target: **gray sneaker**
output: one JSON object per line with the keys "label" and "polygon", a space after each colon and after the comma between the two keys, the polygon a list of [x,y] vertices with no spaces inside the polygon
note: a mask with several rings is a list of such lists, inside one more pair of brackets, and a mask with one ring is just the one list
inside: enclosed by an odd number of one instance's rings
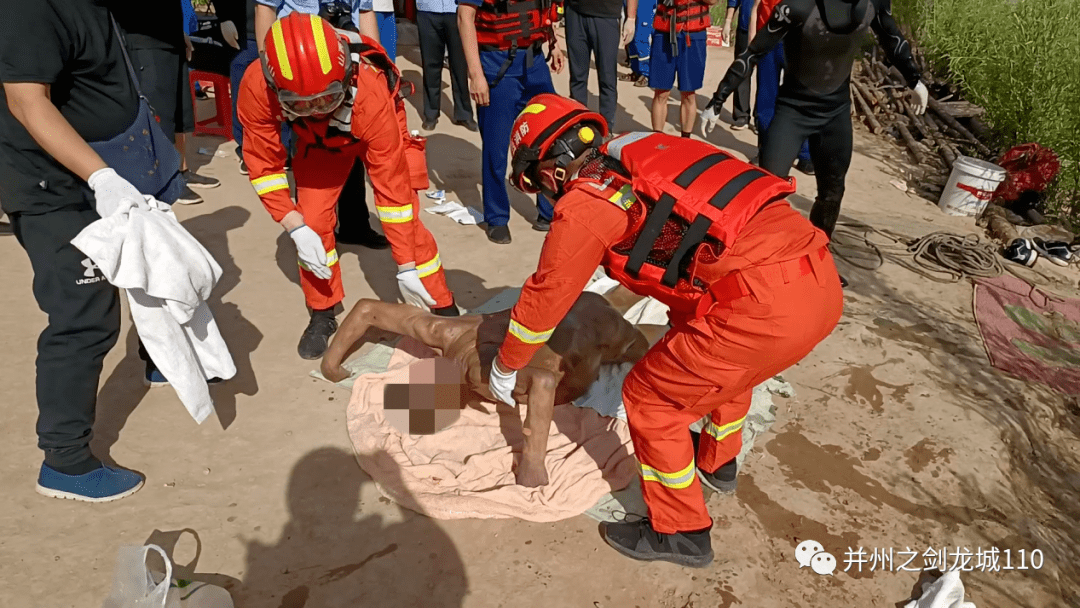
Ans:
{"label": "gray sneaker", "polygon": [[204,202],[201,196],[192,191],[190,187],[185,186],[181,194],[175,202],[175,204],[187,205],[198,204]]}
{"label": "gray sneaker", "polygon": [[214,188],[220,186],[220,181],[215,178],[203,176],[189,170],[185,170],[180,172],[189,187],[198,188]]}

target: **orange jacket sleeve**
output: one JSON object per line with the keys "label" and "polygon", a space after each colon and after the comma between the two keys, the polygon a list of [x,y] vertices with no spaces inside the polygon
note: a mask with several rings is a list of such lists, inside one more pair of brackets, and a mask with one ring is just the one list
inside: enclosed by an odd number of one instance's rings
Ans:
{"label": "orange jacket sleeve", "polygon": [[283,116],[275,94],[266,82],[260,62],[256,61],[249,66],[242,79],[237,98],[237,115],[244,128],[243,155],[249,171],[249,180],[266,208],[276,222],[280,222],[295,206],[290,196],[288,179],[285,169],[288,154],[281,140]]}
{"label": "orange jacket sleeve", "polygon": [[399,100],[391,98],[384,75],[362,62],[358,67],[357,98],[354,102],[352,125],[352,134],[363,143],[362,155],[375,194],[375,206],[385,234],[391,246],[392,256],[397,264],[422,261],[414,259],[415,227],[419,221],[419,200],[411,185],[410,173],[405,154],[404,136],[406,132],[404,111],[398,112]]}
{"label": "orange jacket sleeve", "polygon": [[624,211],[607,201],[581,189],[574,189],[558,200],[550,231],[545,240],[536,272],[526,280],[517,303],[511,313],[511,323],[499,353],[500,365],[506,369],[517,370],[526,366],[540,347],[545,343],[579,297],[609,247],[618,241],[626,231],[627,219]]}

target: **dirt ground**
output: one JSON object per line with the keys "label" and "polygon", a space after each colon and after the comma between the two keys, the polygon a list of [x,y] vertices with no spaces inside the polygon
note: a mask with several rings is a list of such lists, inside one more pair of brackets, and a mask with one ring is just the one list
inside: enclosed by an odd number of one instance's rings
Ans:
{"label": "dirt ground", "polygon": [[[581,516],[554,525],[515,521],[438,521],[401,509],[382,497],[355,463],[345,428],[345,394],[307,376],[315,366],[296,357],[296,342],[307,321],[289,240],[269,218],[236,163],[232,142],[198,137],[189,147],[189,162],[223,183],[205,194],[206,203],[176,210],[226,271],[211,304],[240,371],[235,379],[212,388],[219,414],[197,427],[170,389],[144,389],[135,333],[126,314],[121,341],[105,361],[94,442],[98,456],[145,473],[147,485],[136,496],[101,506],[42,498],[33,491],[41,456],[35,438],[34,341],[46,322],[31,298],[31,266],[14,238],[0,233],[0,329],[6,424],[0,429],[0,562],[7,582],[0,588],[0,605],[7,607],[98,607],[110,589],[116,548],[152,540],[173,551],[181,572],[229,585],[238,606],[892,607],[909,597],[919,573],[900,571],[909,554],[895,556],[893,568],[845,572],[845,553],[909,548],[919,555],[905,567],[919,571],[927,549],[1011,550],[1013,568],[1024,550],[1029,570],[964,572],[969,599],[981,608],[1079,606],[1078,430],[1080,407],[1039,386],[1006,377],[989,366],[972,317],[970,284],[937,285],[891,263],[873,273],[840,264],[849,280],[845,316],[831,337],[786,375],[798,395],[781,401],[776,426],[757,443],[733,497],[711,496],[716,561],[708,570],[685,570],[668,564],[641,564],[615,554],[599,537],[596,522]],[[507,286],[520,285],[533,269],[544,235],[528,229],[536,211],[525,196],[513,195],[513,246],[491,245],[479,228],[421,214],[439,242],[449,282],[462,306],[472,308]],[[904,152],[858,130],[842,218],[915,236],[938,230],[975,231],[972,221],[944,216],[932,204],[890,186]],[[433,183],[451,197],[480,208],[480,136],[441,120],[428,145]],[[390,254],[341,247],[348,305],[361,297],[395,298],[397,294]],[[618,130],[640,130],[648,125],[650,91],[620,83]],[[831,577],[798,568],[793,551],[807,538],[821,543],[839,562]],[[721,128],[710,138],[744,156],[753,156],[757,136]],[[730,61],[730,49],[711,48],[705,90],[712,91]],[[420,82],[418,48],[403,45],[399,64],[408,80]],[[807,213],[817,188],[801,173],[793,205]],[[419,94],[410,100],[410,124],[418,125]],[[1032,550],[1044,557],[1041,569],[1030,567]],[[557,89],[567,91],[567,74],[556,76]],[[183,529],[199,536],[198,552],[190,535],[176,540]],[[198,149],[219,150],[223,156],[200,155]]]}

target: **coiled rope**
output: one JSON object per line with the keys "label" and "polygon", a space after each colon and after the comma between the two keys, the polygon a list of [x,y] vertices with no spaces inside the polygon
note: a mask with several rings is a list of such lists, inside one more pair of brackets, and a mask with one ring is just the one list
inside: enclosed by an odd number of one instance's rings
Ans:
{"label": "coiled rope", "polygon": [[[971,278],[990,278],[1000,276],[1006,271],[1032,284],[1037,284],[1027,274],[1037,275],[1043,280],[1038,282],[1045,285],[1062,282],[1038,271],[1010,261],[999,255],[997,246],[975,234],[959,235],[944,231],[935,232],[919,238],[908,237],[862,224],[844,224],[843,227],[862,229],[862,235],[850,230],[837,230],[833,236],[832,249],[835,254],[853,266],[867,270],[877,270],[888,260],[933,281],[941,283],[952,283]],[[852,246],[851,239],[857,239],[877,255],[879,261],[874,265],[868,266],[844,253],[844,249]],[[871,241],[871,235],[879,235],[888,239],[887,243]]]}

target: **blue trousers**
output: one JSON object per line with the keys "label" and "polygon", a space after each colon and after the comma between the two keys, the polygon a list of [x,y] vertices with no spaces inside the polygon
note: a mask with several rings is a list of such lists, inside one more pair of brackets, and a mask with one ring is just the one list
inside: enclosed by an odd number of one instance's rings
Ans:
{"label": "blue trousers", "polygon": [[[482,169],[484,218],[489,226],[503,226],[508,224],[510,208],[507,186],[507,156],[513,123],[531,98],[542,93],[555,93],[549,68],[542,53],[520,48],[496,86],[490,88],[489,106],[477,106],[477,118],[482,141]],[[482,67],[489,84],[493,82],[509,56],[509,51],[481,51],[480,56]],[[549,220],[553,214],[553,207],[545,197],[537,195],[537,205],[540,216]]]}
{"label": "blue trousers", "polygon": [[[781,79],[781,72],[785,69],[784,48],[782,42],[760,60],[757,65],[757,90],[754,108],[755,120],[758,126],[759,158],[761,158],[761,146],[765,139],[765,135],[775,115],[776,105]],[[805,162],[810,159],[808,142],[804,140],[798,154],[798,159]]]}
{"label": "blue trousers", "polygon": [[243,127],[239,121],[237,111],[238,95],[242,78],[249,65],[259,59],[258,49],[256,39],[248,39],[245,46],[240,50],[230,63],[230,75],[232,110],[233,139],[237,144],[237,154],[242,155],[243,135]]}
{"label": "blue trousers", "polygon": [[656,0],[640,0],[637,9],[637,20],[634,39],[627,46],[627,54],[630,60],[630,67],[632,72],[648,76],[650,72],[650,63],[651,45],[656,4]]}
{"label": "blue trousers", "polygon": [[376,12],[377,22],[381,44],[384,48],[392,61],[396,61],[397,30],[395,13],[391,12]]}

